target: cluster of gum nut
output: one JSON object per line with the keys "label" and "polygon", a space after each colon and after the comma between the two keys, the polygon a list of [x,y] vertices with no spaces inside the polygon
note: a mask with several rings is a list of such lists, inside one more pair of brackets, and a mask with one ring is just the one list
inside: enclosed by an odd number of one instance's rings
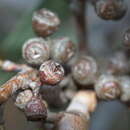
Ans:
{"label": "cluster of gum nut", "polygon": [[[54,129],[59,130],[84,130],[88,129],[89,124],[90,114],[95,110],[97,103],[97,99],[102,100],[108,100],[119,99],[123,102],[127,103],[130,99],[130,89],[129,64],[126,56],[123,52],[119,52],[114,55],[110,60],[105,71],[100,68],[100,63],[98,66],[96,60],[92,57],[87,55],[83,55],[79,54],[74,43],[67,37],[58,38],[54,39],[46,38],[58,30],[60,23],[60,21],[57,15],[50,11],[46,9],[41,9],[38,11],[34,12],[32,20],[32,26],[38,37],[30,39],[24,43],[23,48],[23,57],[29,65],[22,67],[21,71],[18,74],[1,86],[0,91],[0,104],[4,103],[10,96],[15,94],[15,105],[24,112],[28,120],[34,121],[41,120],[45,121],[50,120],[49,117],[48,103],[51,99],[51,103],[58,102],[53,100],[54,95],[61,94],[61,90],[58,94],[57,92],[57,88],[63,88],[66,97],[71,101],[69,105],[64,112],[57,113],[58,120],[54,121]],[[127,47],[130,46],[130,35],[128,30],[124,37],[124,42]],[[44,86],[46,86],[45,89],[49,88],[44,94]],[[49,98],[44,99],[41,97],[46,97],[47,94]],[[40,93],[40,89],[42,89],[43,93]],[[61,96],[58,96],[58,100],[60,100]],[[6,66],[3,64],[3,68]],[[19,91],[17,94],[17,89]],[[72,94],[70,97],[70,93]]]}

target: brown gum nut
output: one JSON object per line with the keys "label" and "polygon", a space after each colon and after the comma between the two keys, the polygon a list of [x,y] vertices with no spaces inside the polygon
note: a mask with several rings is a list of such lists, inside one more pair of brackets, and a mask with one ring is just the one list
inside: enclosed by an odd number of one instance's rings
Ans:
{"label": "brown gum nut", "polygon": [[121,93],[121,86],[120,81],[116,77],[109,74],[104,74],[106,75],[101,75],[95,84],[95,90],[97,95],[100,99],[109,100],[115,99],[119,97]]}
{"label": "brown gum nut", "polygon": [[46,84],[54,85],[58,83],[63,79],[64,75],[64,70],[62,66],[58,63],[52,60],[51,60],[44,62],[40,67],[39,71],[40,75],[41,81]]}
{"label": "brown gum nut", "polygon": [[56,31],[57,31],[58,28],[60,24],[60,20],[56,14],[44,8],[42,9],[41,9],[37,11],[34,12],[32,19],[32,26],[34,31],[37,35],[42,37],[46,37],[52,34]]}
{"label": "brown gum nut", "polygon": [[124,1],[125,0],[97,0],[95,3],[95,9],[98,16],[105,20],[118,20],[122,18],[126,13],[127,9],[127,7]]}
{"label": "brown gum nut", "polygon": [[25,114],[28,120],[35,121],[41,120],[45,120],[47,117],[47,105],[45,101],[39,98],[35,97],[34,97],[26,104],[25,109]]}
{"label": "brown gum nut", "polygon": [[79,61],[78,59],[77,61],[72,67],[72,73],[74,80],[78,83],[82,85],[86,85],[93,84],[95,81],[97,77],[98,73],[98,67],[96,62],[92,57],[88,56],[83,56],[79,57]]}
{"label": "brown gum nut", "polygon": [[33,94],[31,90],[25,90],[21,92],[20,92],[17,97],[15,103],[16,106],[21,109],[24,109],[26,105],[31,99],[33,96]]}
{"label": "brown gum nut", "polygon": [[50,49],[47,41],[42,38],[34,38],[30,39],[24,43],[22,51],[23,55],[23,58],[30,64],[38,65],[42,64],[42,63],[50,58]]}
{"label": "brown gum nut", "polygon": [[61,37],[63,38],[58,38],[53,40],[52,42],[51,53],[52,58],[57,61],[61,63],[65,63],[69,61],[74,56],[76,52],[76,48],[74,43],[67,37]]}

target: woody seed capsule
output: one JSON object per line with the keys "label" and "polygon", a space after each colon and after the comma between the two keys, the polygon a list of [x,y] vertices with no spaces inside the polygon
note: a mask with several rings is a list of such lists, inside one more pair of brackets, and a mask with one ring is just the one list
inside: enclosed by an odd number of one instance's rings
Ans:
{"label": "woody seed capsule", "polygon": [[126,13],[127,9],[127,7],[124,1],[125,0],[97,0],[95,4],[95,9],[98,16],[105,20],[118,20],[122,18]]}
{"label": "woody seed capsule", "polygon": [[111,75],[107,74],[105,75],[101,75],[95,84],[95,90],[97,95],[100,99],[109,100],[115,99],[119,97],[121,93],[121,85],[119,81],[116,77],[115,77]]}
{"label": "woody seed capsule", "polygon": [[43,63],[45,61],[49,59],[50,55],[50,51],[49,46],[47,42],[48,41],[46,41],[42,38],[34,38],[30,39],[24,43],[22,51],[23,55],[23,58],[30,64],[39,65]]}
{"label": "woody seed capsule", "polygon": [[31,90],[24,90],[24,91],[19,93],[16,99],[15,104],[15,105],[21,109],[24,109],[28,101],[29,102],[33,96],[33,94]]}
{"label": "woody seed capsule", "polygon": [[81,56],[77,62],[76,62],[74,66],[72,66],[72,73],[73,77],[77,83],[82,84],[80,85],[84,85],[93,84],[95,81],[98,73],[98,69],[96,61],[91,57],[89,56],[82,56],[82,58]]}
{"label": "woody seed capsule", "polygon": [[64,63],[69,61],[74,55],[76,51],[76,49],[74,43],[67,37],[61,37],[63,38],[58,38],[53,40],[52,42],[51,53],[52,58],[57,61],[61,63]]}
{"label": "woody seed capsule", "polygon": [[52,34],[56,31],[57,31],[58,28],[60,24],[60,21],[57,15],[54,13],[44,8],[39,10],[35,12],[34,13],[32,19],[32,25],[33,29],[36,33],[38,36],[44,37],[48,36]]}
{"label": "woody seed capsule", "polygon": [[42,100],[43,99],[36,97],[34,97],[26,104],[25,109],[25,114],[28,120],[34,121],[41,120],[45,120],[47,116],[47,106],[46,102]]}
{"label": "woody seed capsule", "polygon": [[53,85],[58,83],[63,79],[64,75],[64,70],[62,66],[58,63],[52,60],[50,60],[45,62],[40,66],[39,72],[41,81],[42,82],[44,82],[42,83]]}

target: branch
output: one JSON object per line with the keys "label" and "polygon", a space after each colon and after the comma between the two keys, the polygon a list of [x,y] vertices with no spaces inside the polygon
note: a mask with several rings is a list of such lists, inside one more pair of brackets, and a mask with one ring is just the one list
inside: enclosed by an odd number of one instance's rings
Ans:
{"label": "branch", "polygon": [[9,72],[13,72],[11,71],[15,72],[26,71],[32,68],[24,64],[17,64],[9,60],[0,60],[0,68],[5,71]]}
{"label": "branch", "polygon": [[24,89],[31,88],[34,92],[36,95],[38,92],[40,84],[41,85],[39,76],[38,75],[38,71],[33,69],[31,70],[29,70],[24,72],[20,72],[15,76],[8,81],[3,85],[0,88],[0,104],[3,103],[8,100],[8,98],[12,95],[19,89]]}
{"label": "branch", "polygon": [[87,34],[87,28],[86,30],[87,26],[85,25],[87,25],[85,17],[86,1],[87,0],[71,0],[70,7],[73,13],[76,24],[78,37],[79,39],[79,46],[80,50],[85,52],[87,48],[87,36],[86,38]]}

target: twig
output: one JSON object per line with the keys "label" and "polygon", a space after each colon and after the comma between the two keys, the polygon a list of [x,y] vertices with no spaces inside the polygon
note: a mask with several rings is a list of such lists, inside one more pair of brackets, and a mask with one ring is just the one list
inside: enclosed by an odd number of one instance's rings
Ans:
{"label": "twig", "polygon": [[79,41],[79,45],[80,51],[84,51],[84,52],[88,51],[87,48],[87,36],[86,38],[87,34],[87,23],[85,19],[86,19],[85,16],[86,4],[86,0],[71,0],[70,7],[73,13],[75,20],[77,28],[77,30]]}
{"label": "twig", "polygon": [[2,70],[10,72],[15,71],[15,72],[26,71],[32,68],[24,64],[17,64],[9,60],[0,60],[0,67]]}
{"label": "twig", "polygon": [[31,70],[29,70],[24,72],[20,72],[15,76],[8,81],[0,87],[0,104],[3,103],[12,95],[19,89],[23,89],[30,88],[33,90],[34,94],[37,94],[39,89],[39,87],[41,84],[40,79],[38,75],[38,71],[33,69]]}
{"label": "twig", "polygon": [[62,118],[63,114],[62,112],[60,113],[48,112],[48,116],[47,117],[46,122],[50,123],[54,123],[58,121]]}

